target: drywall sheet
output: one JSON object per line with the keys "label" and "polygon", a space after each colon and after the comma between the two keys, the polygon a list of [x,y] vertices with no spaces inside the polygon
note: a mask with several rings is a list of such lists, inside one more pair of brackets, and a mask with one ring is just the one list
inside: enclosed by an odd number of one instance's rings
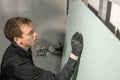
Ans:
{"label": "drywall sheet", "polygon": [[87,8],[81,0],[70,0],[69,5],[69,13],[67,21],[66,36],[65,40],[65,44],[63,53],[64,53],[62,60],[62,68],[68,59],[69,55],[71,51],[71,38],[73,34],[77,31],[81,32],[83,36],[84,40],[84,46],[81,58],[80,63],[78,66],[78,74],[73,75],[78,77],[76,78],[78,79],[70,79],[73,80],[120,80],[120,42],[109,30],[92,12]]}

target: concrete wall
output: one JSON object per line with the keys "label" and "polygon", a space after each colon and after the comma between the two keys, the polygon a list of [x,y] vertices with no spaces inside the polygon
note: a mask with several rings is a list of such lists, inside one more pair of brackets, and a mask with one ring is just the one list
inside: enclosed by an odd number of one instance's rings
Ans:
{"label": "concrete wall", "polygon": [[[77,78],[76,80],[120,80],[120,75],[119,77],[120,71],[120,42],[112,33],[97,17],[93,14],[81,0],[70,0],[70,4],[69,13],[67,21],[66,35],[65,42],[64,52],[62,53],[66,53],[63,55],[62,62],[62,67],[63,67],[68,58],[71,51],[71,45],[70,43],[72,35],[77,31],[81,32],[83,34],[84,42],[84,46],[81,58],[80,63],[78,70],[78,74],[76,74]],[[74,80],[76,79],[71,79]]]}
{"label": "concrete wall", "polygon": [[4,26],[6,22],[10,17],[17,16],[24,16],[30,18],[31,18],[31,0],[0,0],[0,63],[2,59],[2,56],[5,50],[8,46],[9,45],[9,41],[5,38],[3,30]]}
{"label": "concrete wall", "polygon": [[[35,29],[38,34],[38,39],[41,39],[46,41],[48,43],[45,43],[46,45],[51,43],[52,44],[57,44],[59,42],[64,42],[65,23],[66,19],[66,0],[0,0],[0,35],[0,62],[1,62],[3,54],[6,49],[10,43],[5,37],[4,34],[3,29],[5,24],[8,19],[14,16],[24,16],[29,18],[32,19]],[[34,61],[36,65],[36,66],[49,70],[55,73],[57,73],[59,70],[60,63],[61,61],[61,57],[57,56],[50,56],[52,55],[45,57],[33,56]]]}
{"label": "concrete wall", "polygon": [[55,44],[59,42],[59,41],[62,42],[63,42],[63,38],[61,38],[62,34],[59,33],[63,33],[65,32],[66,14],[66,5],[67,0],[33,0],[35,1],[31,0],[32,2],[32,8],[31,6],[32,12],[32,18],[34,25],[36,28],[36,30],[39,36],[38,37],[39,39],[44,41],[44,40],[49,42],[53,44]]}

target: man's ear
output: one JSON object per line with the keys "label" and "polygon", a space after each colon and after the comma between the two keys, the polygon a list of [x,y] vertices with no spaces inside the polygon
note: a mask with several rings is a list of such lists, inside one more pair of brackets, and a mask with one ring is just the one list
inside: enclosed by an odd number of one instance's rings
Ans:
{"label": "man's ear", "polygon": [[18,44],[19,44],[23,43],[21,42],[21,38],[17,37],[14,37],[14,42]]}

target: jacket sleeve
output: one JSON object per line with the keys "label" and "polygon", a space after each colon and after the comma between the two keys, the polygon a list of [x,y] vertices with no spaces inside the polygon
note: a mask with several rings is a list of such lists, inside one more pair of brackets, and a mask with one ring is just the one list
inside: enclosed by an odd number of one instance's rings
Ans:
{"label": "jacket sleeve", "polygon": [[28,60],[29,61],[26,60],[18,62],[19,64],[16,63],[15,67],[14,65],[14,72],[16,77],[21,80],[70,80],[71,77],[74,71],[76,64],[77,61],[73,60],[70,58],[69,58],[67,62],[63,68],[60,73],[56,74],[53,73],[49,71],[36,67],[33,63]]}
{"label": "jacket sleeve", "polygon": [[71,77],[74,72],[76,64],[77,64],[77,61],[73,60],[74,59],[69,58],[67,62],[63,68],[60,73],[59,73],[55,76],[56,78],[54,79],[59,80],[70,80]]}

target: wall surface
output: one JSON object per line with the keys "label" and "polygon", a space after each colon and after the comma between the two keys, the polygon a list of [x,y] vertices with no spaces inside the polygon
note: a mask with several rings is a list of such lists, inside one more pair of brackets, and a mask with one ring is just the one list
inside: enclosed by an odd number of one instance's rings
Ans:
{"label": "wall surface", "polygon": [[110,1],[120,6],[120,0],[107,0]]}
{"label": "wall surface", "polygon": [[8,19],[14,16],[24,16],[30,18],[31,18],[31,0],[24,0],[26,1],[22,0],[0,0],[0,62],[1,62],[3,54],[5,50],[8,46],[9,45],[9,41],[5,38],[3,30],[5,24]]}
{"label": "wall surface", "polygon": [[[70,43],[72,35],[77,31],[81,32],[83,36],[84,40],[84,46],[81,58],[80,63],[78,70],[77,78],[76,80],[120,80],[120,75],[119,77],[120,71],[120,42],[109,30],[85,5],[81,0],[70,0],[69,14],[68,16],[67,23],[65,43],[64,52],[62,53],[66,53],[63,55],[62,62],[62,67],[66,62],[69,56],[69,54],[71,51],[71,45]],[[74,80],[76,79],[72,79]]]}
{"label": "wall surface", "polygon": [[66,11],[66,4],[67,0],[33,0],[35,1],[31,0],[32,2],[31,11],[32,9],[32,19],[37,32],[39,36],[37,37],[41,40],[46,41],[49,43],[47,44],[51,43],[54,44],[59,42],[57,41],[63,42],[63,39],[61,37],[62,34],[59,33],[64,33],[65,31]]}
{"label": "wall surface", "polygon": [[[47,46],[49,42],[50,46],[52,44],[57,44],[60,40],[60,42],[64,42],[64,34],[65,28],[66,10],[66,0],[0,0],[0,62],[1,64],[2,57],[4,53],[4,52],[10,43],[5,37],[4,34],[3,29],[5,24],[8,19],[14,16],[22,16],[30,18],[33,22],[33,23],[35,30],[38,34],[38,39],[41,38],[46,41],[45,43]],[[43,56],[45,57],[39,56],[33,56],[34,61],[36,65],[37,66],[51,71],[55,73],[57,73],[59,70],[60,63],[61,61],[61,57],[59,56],[55,56],[49,55],[47,56]]]}
{"label": "wall surface", "polygon": [[[35,29],[38,34],[38,42],[39,42],[41,46],[45,47],[51,45],[55,45],[59,43],[57,42],[62,42],[63,44],[64,40],[65,25],[66,15],[66,4],[67,0],[31,0],[31,10],[32,18]],[[33,58],[35,62],[36,66],[38,66],[42,68],[43,68],[55,73],[58,73],[60,69],[61,58],[60,56],[48,55],[46,56],[34,56]]]}

